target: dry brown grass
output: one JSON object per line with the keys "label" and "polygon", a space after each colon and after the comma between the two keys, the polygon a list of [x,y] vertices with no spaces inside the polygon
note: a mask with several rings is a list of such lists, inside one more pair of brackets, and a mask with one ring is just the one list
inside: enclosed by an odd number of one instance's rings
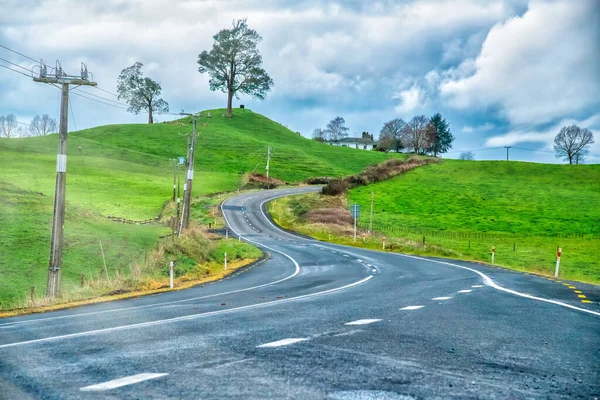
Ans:
{"label": "dry brown grass", "polygon": [[343,208],[318,208],[309,211],[306,215],[306,220],[310,223],[332,224],[341,226],[352,225],[353,221],[351,215],[349,211]]}

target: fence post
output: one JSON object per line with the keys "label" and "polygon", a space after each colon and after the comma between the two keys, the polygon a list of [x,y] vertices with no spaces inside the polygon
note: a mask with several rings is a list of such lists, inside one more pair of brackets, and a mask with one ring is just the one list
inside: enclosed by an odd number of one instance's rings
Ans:
{"label": "fence post", "polygon": [[382,247],[384,251],[385,249],[385,235],[382,240]]}
{"label": "fence post", "polygon": [[422,242],[423,246],[425,246],[425,236],[424,234]]}
{"label": "fence post", "polygon": [[173,289],[173,278],[174,270],[173,272],[174,263],[172,260],[170,263],[170,288]]}
{"label": "fence post", "polygon": [[34,303],[35,299],[35,286],[31,286],[30,288],[30,292],[31,302]]}
{"label": "fence post", "polygon": [[80,286],[83,287],[84,287],[85,281],[85,274],[82,273],[80,276]]}
{"label": "fence post", "polygon": [[491,261],[492,264],[494,264],[495,248],[495,246],[492,246]]}
{"label": "fence post", "polygon": [[555,278],[557,278],[559,273],[559,269],[561,253],[562,253],[562,248],[559,247],[557,251],[557,259],[555,271]]}

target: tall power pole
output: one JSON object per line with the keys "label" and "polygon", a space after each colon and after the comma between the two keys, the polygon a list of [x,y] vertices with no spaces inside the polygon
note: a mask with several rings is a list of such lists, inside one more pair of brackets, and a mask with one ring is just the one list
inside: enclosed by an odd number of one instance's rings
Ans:
{"label": "tall power pole", "polygon": [[88,79],[87,65],[81,63],[81,76],[72,76],[65,74],[59,62],[57,61],[53,76],[48,75],[48,67],[42,61],[39,70],[39,76],[32,79],[36,82],[55,84],[61,84],[61,102],[59,132],[59,142],[57,156],[55,189],[52,232],[51,239],[48,276],[46,295],[51,298],[60,294],[60,286],[64,237],[65,202],[66,184],[67,147],[68,127],[69,91],[69,85],[86,86],[96,86],[97,84]]}
{"label": "tall power pole", "polygon": [[506,161],[509,161],[509,149],[512,147],[510,146],[504,146],[506,149]]}
{"label": "tall power pole", "polygon": [[269,168],[270,164],[271,152],[270,146],[268,146],[267,158],[266,171],[266,177],[268,180],[269,176]]}
{"label": "tall power pole", "polygon": [[[194,159],[196,140],[197,117],[194,113],[193,118],[193,129],[191,138],[188,143],[187,175],[184,185],[184,195],[181,220],[179,230],[179,236],[181,232],[188,227],[189,223],[192,187],[194,168]],[[183,115],[191,115],[193,114],[188,114],[180,113]]]}
{"label": "tall power pole", "polygon": [[369,230],[369,234],[372,234],[373,213],[374,199],[374,193],[372,190],[371,196],[370,215]]}

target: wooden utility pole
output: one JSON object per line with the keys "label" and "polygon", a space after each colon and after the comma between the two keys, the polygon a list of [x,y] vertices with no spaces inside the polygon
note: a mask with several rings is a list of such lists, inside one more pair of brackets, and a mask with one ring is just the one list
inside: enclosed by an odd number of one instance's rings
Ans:
{"label": "wooden utility pole", "polygon": [[369,234],[372,234],[373,213],[374,201],[374,193],[372,190],[371,196],[370,215],[369,230],[368,228]]}
{"label": "wooden utility pole", "polygon": [[178,164],[177,169],[177,211],[176,226],[179,227],[180,215],[180,205],[181,201],[180,192],[180,167]]}
{"label": "wooden utility pole", "polygon": [[268,180],[269,176],[269,168],[270,164],[271,152],[270,146],[268,146],[267,160],[266,169],[266,177]]}
{"label": "wooden utility pole", "polygon": [[178,165],[176,159],[173,163],[173,168],[174,166],[173,173],[174,173],[173,178],[173,192],[172,201],[175,202],[176,200],[176,185],[177,173]]}
{"label": "wooden utility pole", "polygon": [[[189,222],[192,187],[194,168],[194,159],[196,140],[197,116],[193,114],[193,128],[192,135],[188,142],[187,174],[185,183],[184,184],[184,197],[183,201],[182,214],[179,231],[180,236],[181,232],[189,226]],[[180,113],[184,115],[192,115],[190,114]]]}
{"label": "wooden utility pole", "polygon": [[512,147],[510,146],[504,146],[506,149],[506,161],[509,161],[509,149]]}
{"label": "wooden utility pole", "polygon": [[96,86],[95,82],[89,81],[87,67],[82,62],[81,77],[69,76],[64,73],[59,63],[57,62],[54,76],[47,76],[47,67],[44,63],[40,65],[39,76],[32,79],[36,82],[55,84],[61,84],[61,102],[59,132],[59,141],[56,168],[56,175],[53,218],[46,297],[54,297],[60,294],[60,286],[64,237],[65,202],[66,182],[67,148],[68,124],[69,96],[69,85],[86,86]]}

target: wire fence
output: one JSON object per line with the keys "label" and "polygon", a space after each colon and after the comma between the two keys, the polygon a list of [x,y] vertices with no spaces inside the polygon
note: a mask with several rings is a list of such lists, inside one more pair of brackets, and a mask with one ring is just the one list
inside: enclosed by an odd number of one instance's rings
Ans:
{"label": "wire fence", "polygon": [[[600,233],[557,233],[539,234],[490,232],[458,231],[435,230],[426,228],[397,225],[374,223],[372,227],[373,232],[404,234],[412,234],[421,236],[446,238],[455,239],[470,239],[475,240],[498,239],[504,239],[541,238],[574,239],[582,239],[589,240],[600,239]],[[369,222],[358,222],[358,227],[365,231],[369,230]]]}

